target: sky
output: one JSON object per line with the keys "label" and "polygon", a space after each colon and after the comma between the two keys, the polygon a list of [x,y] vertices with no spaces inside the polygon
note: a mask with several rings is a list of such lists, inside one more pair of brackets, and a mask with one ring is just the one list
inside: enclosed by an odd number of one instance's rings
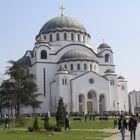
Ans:
{"label": "sky", "polygon": [[35,41],[35,37],[38,33],[42,26],[49,20],[55,17],[60,16],[60,10],[59,8],[63,2],[65,8],[64,15],[74,17],[80,21],[84,26],[88,32],[91,36],[93,48],[97,48],[100,44],[104,42],[110,45],[113,51],[114,59],[114,63],[116,66],[116,73],[119,75],[123,75],[128,82],[128,92],[134,90],[140,90],[140,27],[140,0],[0,0],[0,78],[5,78],[5,75],[3,75],[9,65],[7,62],[10,60],[17,60],[23,56],[27,50],[32,50],[34,46]]}

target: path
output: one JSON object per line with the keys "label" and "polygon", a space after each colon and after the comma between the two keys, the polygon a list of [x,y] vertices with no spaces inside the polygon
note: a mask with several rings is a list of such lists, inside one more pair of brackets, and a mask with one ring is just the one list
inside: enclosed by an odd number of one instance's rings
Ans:
{"label": "path", "polygon": [[[120,133],[115,135],[114,135],[108,138],[103,139],[105,140],[121,140],[121,134]],[[136,139],[139,140],[140,140],[140,122],[137,127],[136,134]],[[125,134],[126,138],[125,140],[130,140],[130,133],[127,129],[126,132],[126,136]],[[119,130],[118,129],[118,131],[119,131]]]}

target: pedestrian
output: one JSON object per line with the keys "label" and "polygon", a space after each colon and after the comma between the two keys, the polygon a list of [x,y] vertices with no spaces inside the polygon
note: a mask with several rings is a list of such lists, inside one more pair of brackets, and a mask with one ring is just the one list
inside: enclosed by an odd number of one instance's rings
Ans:
{"label": "pedestrian", "polygon": [[87,122],[87,114],[85,114],[85,122]]}
{"label": "pedestrian", "polygon": [[131,115],[130,119],[128,124],[129,124],[130,138],[130,140],[136,140],[136,133],[137,121],[135,116],[133,115]]}
{"label": "pedestrian", "polygon": [[67,115],[65,118],[65,131],[68,127],[70,130],[70,123]]}
{"label": "pedestrian", "polygon": [[117,124],[117,118],[115,116],[114,123],[114,130],[116,128]]}
{"label": "pedestrian", "polygon": [[122,114],[119,119],[118,122],[118,129],[120,130],[122,138],[122,140],[125,140],[125,129],[127,129],[127,123],[124,115]]}
{"label": "pedestrian", "polygon": [[4,129],[7,129],[5,128],[9,129],[9,126],[10,120],[8,115],[6,115],[4,121],[5,124]]}

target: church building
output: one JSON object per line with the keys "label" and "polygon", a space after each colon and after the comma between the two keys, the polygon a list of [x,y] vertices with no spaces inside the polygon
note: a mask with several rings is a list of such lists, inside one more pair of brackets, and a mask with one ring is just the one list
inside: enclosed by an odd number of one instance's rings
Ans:
{"label": "church building", "polygon": [[[51,19],[44,24],[35,38],[35,44],[32,50],[27,50],[24,56],[20,59],[18,61],[25,64],[29,66],[29,72],[36,75],[36,82],[38,86],[38,92],[42,94],[39,98],[42,102],[41,107],[36,109],[36,113],[44,113],[48,112],[55,113],[58,103],[59,98],[62,97],[65,105],[68,112],[75,112],[94,113],[100,113],[104,111],[128,111],[128,99],[127,82],[124,77],[116,74],[115,70],[115,66],[113,62],[113,52],[111,48],[112,47],[105,43],[100,44],[97,48],[93,48],[91,44],[91,37],[81,22],[74,18],[64,15],[64,9],[62,5],[61,10],[61,15],[57,17]],[[32,108],[27,108],[22,112],[27,113],[31,113],[33,112]]]}

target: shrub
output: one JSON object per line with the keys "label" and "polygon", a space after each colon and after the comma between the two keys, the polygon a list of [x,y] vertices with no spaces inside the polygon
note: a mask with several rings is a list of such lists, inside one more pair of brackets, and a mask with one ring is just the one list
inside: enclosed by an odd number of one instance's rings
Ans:
{"label": "shrub", "polygon": [[54,129],[55,132],[61,132],[62,130],[62,128],[58,126],[55,126]]}
{"label": "shrub", "polygon": [[56,126],[49,125],[47,129],[49,131],[53,131],[55,127]]}
{"label": "shrub", "polygon": [[29,132],[33,132],[33,127],[29,126],[28,129]]}
{"label": "shrub", "polygon": [[58,126],[49,125],[47,129],[49,131],[61,132],[62,130],[62,128]]}

